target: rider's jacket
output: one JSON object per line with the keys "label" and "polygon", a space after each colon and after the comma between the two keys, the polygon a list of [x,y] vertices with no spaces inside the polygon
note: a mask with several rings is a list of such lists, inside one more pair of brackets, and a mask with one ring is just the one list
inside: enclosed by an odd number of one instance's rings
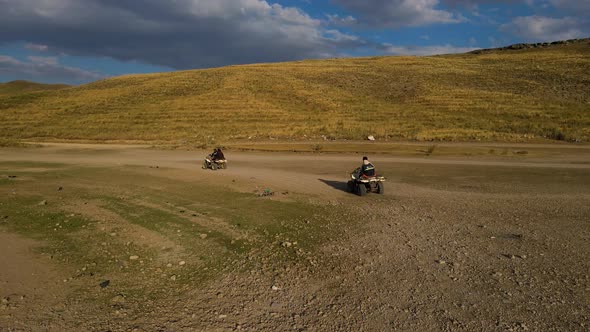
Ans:
{"label": "rider's jacket", "polygon": [[364,163],[361,167],[360,177],[361,176],[365,176],[370,177],[375,176],[375,168],[373,164],[372,163],[369,163],[365,165]]}
{"label": "rider's jacket", "polygon": [[212,159],[215,160],[225,160],[225,158],[223,152],[219,151],[217,151],[212,154]]}

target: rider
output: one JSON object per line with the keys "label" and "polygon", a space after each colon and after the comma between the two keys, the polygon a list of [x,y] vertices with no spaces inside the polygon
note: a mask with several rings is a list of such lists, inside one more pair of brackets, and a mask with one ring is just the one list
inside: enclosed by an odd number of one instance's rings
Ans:
{"label": "rider", "polygon": [[369,162],[368,157],[364,156],[363,159],[363,164],[361,167],[359,176],[362,177],[372,177],[376,175],[375,170],[375,168],[373,164]]}
{"label": "rider", "polygon": [[222,148],[215,148],[214,151],[212,155],[212,160],[214,161],[221,160],[225,160],[224,154],[223,153],[221,149]]}

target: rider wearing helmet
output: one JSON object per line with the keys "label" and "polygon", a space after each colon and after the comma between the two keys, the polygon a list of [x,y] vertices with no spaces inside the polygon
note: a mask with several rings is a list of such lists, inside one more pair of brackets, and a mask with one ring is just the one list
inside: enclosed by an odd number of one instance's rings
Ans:
{"label": "rider wearing helmet", "polygon": [[368,157],[364,156],[363,159],[363,163],[360,170],[360,177],[365,177],[365,178],[369,177],[373,177],[376,175],[375,168],[373,164],[369,162]]}
{"label": "rider wearing helmet", "polygon": [[214,151],[212,155],[212,160],[214,161],[221,160],[225,160],[225,157],[222,151],[221,152],[221,148],[215,148]]}

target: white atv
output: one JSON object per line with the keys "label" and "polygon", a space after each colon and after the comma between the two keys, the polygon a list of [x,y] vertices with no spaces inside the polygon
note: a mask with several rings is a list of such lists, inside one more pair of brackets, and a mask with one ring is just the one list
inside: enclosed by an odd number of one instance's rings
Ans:
{"label": "white atv", "polygon": [[204,160],[202,168],[205,169],[210,169],[214,170],[221,169],[227,169],[227,160],[223,159],[224,160],[215,160],[214,162],[210,154]]}
{"label": "white atv", "polygon": [[347,192],[354,193],[360,196],[364,196],[368,193],[373,193],[384,194],[384,183],[386,179],[382,176],[364,177],[360,177],[361,168],[356,168],[351,174],[351,179],[347,183]]}

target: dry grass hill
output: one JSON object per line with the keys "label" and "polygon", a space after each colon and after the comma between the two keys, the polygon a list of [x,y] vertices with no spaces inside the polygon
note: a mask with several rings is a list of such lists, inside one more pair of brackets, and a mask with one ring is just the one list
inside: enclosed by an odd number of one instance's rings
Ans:
{"label": "dry grass hill", "polygon": [[468,54],[422,57],[375,57],[301,61],[286,63],[260,64],[156,74],[122,76],[77,87],[57,90],[14,94],[0,94],[0,128],[4,139],[53,140],[129,140],[191,143],[251,139],[299,139],[324,137],[338,139],[362,139],[368,135],[375,135],[378,139],[405,140],[523,141],[544,139],[590,141],[590,38],[551,45],[539,45],[482,51]]}

